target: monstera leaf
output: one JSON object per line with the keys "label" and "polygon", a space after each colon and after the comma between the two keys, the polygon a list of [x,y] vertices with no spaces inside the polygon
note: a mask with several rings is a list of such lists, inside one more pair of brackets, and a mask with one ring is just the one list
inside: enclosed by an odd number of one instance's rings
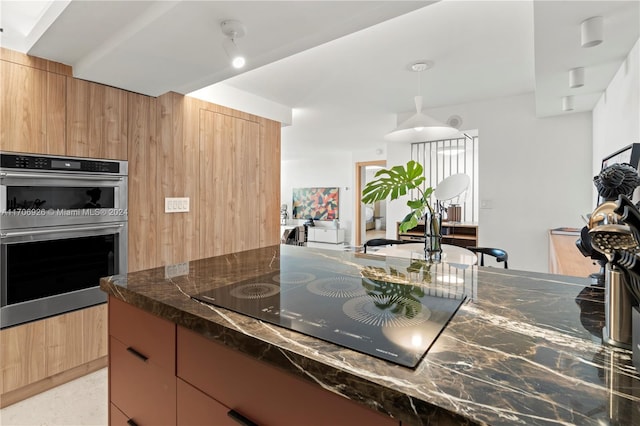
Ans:
{"label": "monstera leaf", "polygon": [[375,176],[375,180],[368,182],[363,190],[363,195],[362,200],[364,204],[369,204],[386,199],[388,196],[392,201],[407,194],[408,190],[416,188],[424,182],[423,169],[422,165],[412,160],[407,163],[406,168],[403,166],[396,166],[389,169],[383,169],[377,172]]}
{"label": "monstera leaf", "polygon": [[396,166],[389,169],[383,169],[377,172],[374,180],[368,182],[362,192],[362,203],[369,204],[389,198],[394,200],[402,196],[406,195],[408,191],[414,189],[418,191],[419,197],[406,203],[411,210],[405,217],[400,224],[400,232],[404,232],[415,227],[418,223],[425,215],[428,209],[432,213],[432,209],[428,201],[433,191],[432,187],[427,188],[423,191],[420,186],[425,180],[423,173],[423,165],[412,160],[404,166]]}

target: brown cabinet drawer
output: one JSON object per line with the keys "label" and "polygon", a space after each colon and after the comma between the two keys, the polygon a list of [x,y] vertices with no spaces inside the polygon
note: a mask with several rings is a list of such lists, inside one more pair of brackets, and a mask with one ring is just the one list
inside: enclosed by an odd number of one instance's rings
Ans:
{"label": "brown cabinet drawer", "polygon": [[134,354],[127,350],[126,346],[112,336],[110,340],[110,388],[111,402],[139,426],[154,425],[168,425],[175,424],[176,416],[176,379],[173,371],[169,372],[159,367],[144,361]]}
{"label": "brown cabinet drawer", "polygon": [[221,426],[238,426],[238,424],[228,416],[229,409],[204,393],[190,385],[180,379],[177,379],[177,425],[182,426],[212,425]]}
{"label": "brown cabinet drawer", "polygon": [[129,347],[148,358],[147,363],[160,367],[175,374],[175,324],[130,305],[115,298],[109,296],[109,334],[117,339],[127,347]]}
{"label": "brown cabinet drawer", "polygon": [[307,426],[322,425],[399,425],[398,421],[368,408],[358,403],[346,399],[271,366],[181,327],[177,327],[177,373],[179,377],[201,390],[224,405],[237,411],[261,426],[274,425],[303,425]]}
{"label": "brown cabinet drawer", "polygon": [[109,419],[109,426],[132,426],[128,424],[129,418],[117,408],[114,404],[110,404]]}

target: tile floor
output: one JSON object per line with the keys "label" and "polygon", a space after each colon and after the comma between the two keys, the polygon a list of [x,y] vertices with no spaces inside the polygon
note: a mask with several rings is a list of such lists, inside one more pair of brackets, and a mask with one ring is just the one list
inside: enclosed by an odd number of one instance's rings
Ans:
{"label": "tile floor", "polygon": [[107,425],[108,415],[107,369],[104,368],[95,372],[4,408],[0,410],[0,426],[82,426]]}

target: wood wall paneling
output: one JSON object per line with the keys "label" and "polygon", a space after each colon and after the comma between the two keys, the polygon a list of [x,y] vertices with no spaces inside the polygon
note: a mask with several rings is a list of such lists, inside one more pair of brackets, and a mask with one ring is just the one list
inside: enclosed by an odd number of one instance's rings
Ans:
{"label": "wood wall paneling", "polygon": [[64,126],[60,124],[60,120],[64,121],[64,77],[26,66],[0,60],[0,85],[2,89],[2,95],[0,99],[0,149],[9,151],[22,152],[59,154],[64,153]]}
{"label": "wood wall paneling", "polygon": [[72,76],[72,70],[71,66],[56,62],[51,61],[8,49],[0,47],[0,60],[14,63],[49,72],[68,76]]}
{"label": "wood wall paneling", "polygon": [[68,77],[67,82],[67,141],[66,148],[67,154],[73,156],[97,158],[127,159],[127,91],[103,85]]}
{"label": "wood wall paneling", "polygon": [[185,138],[184,125],[194,125],[192,117],[185,117],[185,113],[192,113],[193,105],[181,95],[174,93],[168,93],[158,98],[158,143],[157,174],[159,203],[162,207],[158,221],[159,248],[158,259],[161,265],[172,264],[199,258],[199,248],[196,229],[195,229],[197,209],[190,206],[190,211],[185,213],[164,213],[164,203],[165,197],[190,197],[190,203],[196,204],[198,161],[198,146],[188,134]]}
{"label": "wood wall paneling", "polygon": [[260,159],[259,143],[260,129],[259,123],[214,112],[201,110],[200,115],[200,174],[199,197],[202,206],[200,220],[200,249],[202,257],[206,257],[251,249],[259,247],[260,207],[259,169]]}
{"label": "wood wall paneling", "polygon": [[66,77],[62,75],[49,72],[47,75],[46,136],[47,149],[45,153],[57,155],[66,155],[66,149]]}
{"label": "wood wall paneling", "polygon": [[159,210],[164,204],[160,202],[159,191],[157,184],[157,159],[158,151],[156,134],[157,106],[157,100],[147,96],[129,93],[128,98],[128,162],[129,172],[128,185],[129,217],[128,256],[128,268],[130,272],[151,268],[159,266],[157,251],[158,239],[157,225]]}
{"label": "wood wall paneling", "polygon": [[260,186],[260,231],[259,240],[260,247],[279,244],[280,240],[280,208],[281,202],[280,195],[281,143],[280,145],[281,127],[280,123],[265,119],[261,129],[260,140],[260,162],[259,166]]}

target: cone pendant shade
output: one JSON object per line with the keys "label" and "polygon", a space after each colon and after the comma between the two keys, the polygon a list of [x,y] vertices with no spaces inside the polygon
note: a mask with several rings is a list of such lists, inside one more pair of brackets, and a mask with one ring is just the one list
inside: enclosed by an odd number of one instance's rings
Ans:
{"label": "cone pendant shade", "polygon": [[419,142],[431,140],[443,139],[458,133],[457,129],[435,119],[421,112],[422,106],[422,96],[415,96],[416,111],[417,112],[391,132],[384,136],[386,140],[397,142]]}

